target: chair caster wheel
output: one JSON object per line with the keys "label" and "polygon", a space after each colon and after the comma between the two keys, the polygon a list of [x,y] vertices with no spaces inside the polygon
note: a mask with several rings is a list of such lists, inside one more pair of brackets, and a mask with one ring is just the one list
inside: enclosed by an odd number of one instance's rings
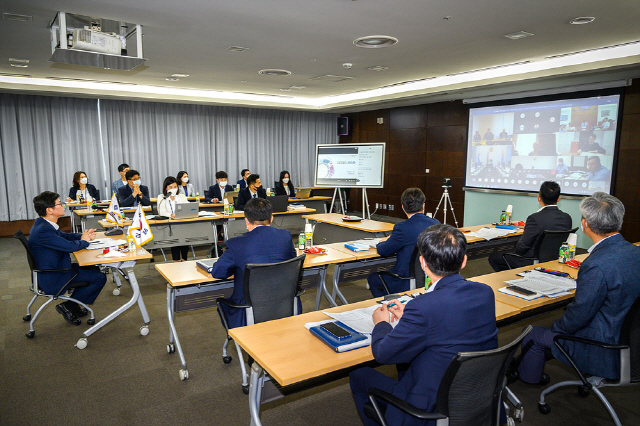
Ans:
{"label": "chair caster wheel", "polygon": [[175,348],[174,344],[167,344],[166,349],[167,347],[167,352],[170,354],[175,352]]}
{"label": "chair caster wheel", "polygon": [[179,371],[179,374],[181,381],[187,380],[189,377],[188,370],[184,369]]}
{"label": "chair caster wheel", "polygon": [[120,290],[119,288],[115,288],[112,292],[114,296],[119,296],[120,294]]}
{"label": "chair caster wheel", "polygon": [[578,394],[582,397],[586,397],[590,395],[590,390],[587,386],[581,385],[583,386],[578,386]]}
{"label": "chair caster wheel", "polygon": [[95,322],[95,318],[89,318],[91,319],[87,319],[86,323],[89,325],[94,325],[96,321]]}
{"label": "chair caster wheel", "polygon": [[548,374],[544,373],[542,373],[540,381],[538,384],[541,385],[547,385],[550,381],[550,377]]}
{"label": "chair caster wheel", "polygon": [[88,343],[88,342],[87,338],[80,338],[76,344],[75,346],[79,349],[84,349],[87,347]]}
{"label": "chair caster wheel", "polygon": [[515,420],[511,417],[507,417],[507,426],[515,426]]}
{"label": "chair caster wheel", "polygon": [[26,314],[28,315],[23,316],[23,321],[29,321],[31,320],[31,316],[30,314]]}
{"label": "chair caster wheel", "polygon": [[228,355],[224,356],[223,355],[223,360],[224,364],[228,364],[232,362],[232,357]]}
{"label": "chair caster wheel", "polygon": [[146,336],[148,335],[150,331],[148,326],[146,325],[141,327],[140,328],[140,333],[142,336]]}
{"label": "chair caster wheel", "polygon": [[551,409],[549,405],[547,404],[538,403],[539,412],[545,415],[550,413]]}
{"label": "chair caster wheel", "polygon": [[26,337],[30,339],[34,337],[35,335],[35,331],[28,331],[30,332],[26,333]]}
{"label": "chair caster wheel", "polygon": [[242,385],[242,390],[245,395],[248,395],[249,393],[249,385]]}

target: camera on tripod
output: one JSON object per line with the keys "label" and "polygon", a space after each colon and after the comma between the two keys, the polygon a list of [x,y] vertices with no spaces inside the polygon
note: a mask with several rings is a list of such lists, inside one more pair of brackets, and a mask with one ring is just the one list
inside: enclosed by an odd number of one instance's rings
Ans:
{"label": "camera on tripod", "polygon": [[451,188],[451,179],[449,178],[443,178],[443,183],[442,187],[445,188]]}

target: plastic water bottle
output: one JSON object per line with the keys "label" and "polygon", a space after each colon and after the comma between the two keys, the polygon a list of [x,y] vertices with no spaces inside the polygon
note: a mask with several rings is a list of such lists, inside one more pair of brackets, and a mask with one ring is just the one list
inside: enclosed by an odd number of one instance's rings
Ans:
{"label": "plastic water bottle", "polygon": [[306,247],[306,236],[304,232],[302,232],[299,234],[298,245],[298,249],[300,250],[304,250]]}
{"label": "plastic water bottle", "polygon": [[225,216],[229,216],[229,202],[227,198],[225,198],[223,202],[223,215]]}

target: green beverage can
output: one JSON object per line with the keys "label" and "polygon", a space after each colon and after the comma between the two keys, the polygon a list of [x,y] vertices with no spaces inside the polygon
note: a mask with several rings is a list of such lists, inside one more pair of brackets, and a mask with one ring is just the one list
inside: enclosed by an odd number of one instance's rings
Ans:
{"label": "green beverage can", "polygon": [[306,236],[304,232],[302,232],[299,234],[298,245],[298,249],[300,250],[304,250],[306,245]]}
{"label": "green beverage can", "polygon": [[566,242],[561,245],[559,252],[559,260],[558,258],[559,263],[566,263],[567,260],[571,260],[569,258],[569,246],[567,242]]}

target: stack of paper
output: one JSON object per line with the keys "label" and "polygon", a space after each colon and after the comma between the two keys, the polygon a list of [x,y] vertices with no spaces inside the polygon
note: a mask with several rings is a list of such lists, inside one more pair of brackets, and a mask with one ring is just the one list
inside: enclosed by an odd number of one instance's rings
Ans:
{"label": "stack of paper", "polygon": [[500,237],[503,237],[509,234],[517,232],[520,229],[504,229],[492,228],[484,227],[477,231],[468,233],[465,235],[473,236],[478,238],[482,238],[486,240],[489,240]]}
{"label": "stack of paper", "polygon": [[116,240],[109,238],[102,238],[100,239],[96,239],[90,242],[87,248],[88,250],[101,249],[113,247],[116,247],[120,245],[126,244],[126,240]]}
{"label": "stack of paper", "polygon": [[306,206],[305,206],[301,204],[289,204],[288,206],[288,210],[301,210],[306,209]]}
{"label": "stack of paper", "polygon": [[220,216],[214,212],[208,211],[199,211],[198,214],[199,217],[215,217]]}
{"label": "stack of paper", "polygon": [[529,272],[521,279],[506,281],[506,283],[520,287],[530,291],[550,297],[557,297],[568,293],[568,291],[576,288],[576,281],[570,278],[561,277],[533,270]]}
{"label": "stack of paper", "polygon": [[364,245],[366,245],[374,249],[377,245],[382,239],[383,238],[372,238],[370,239],[363,239],[354,241],[354,243]]}

